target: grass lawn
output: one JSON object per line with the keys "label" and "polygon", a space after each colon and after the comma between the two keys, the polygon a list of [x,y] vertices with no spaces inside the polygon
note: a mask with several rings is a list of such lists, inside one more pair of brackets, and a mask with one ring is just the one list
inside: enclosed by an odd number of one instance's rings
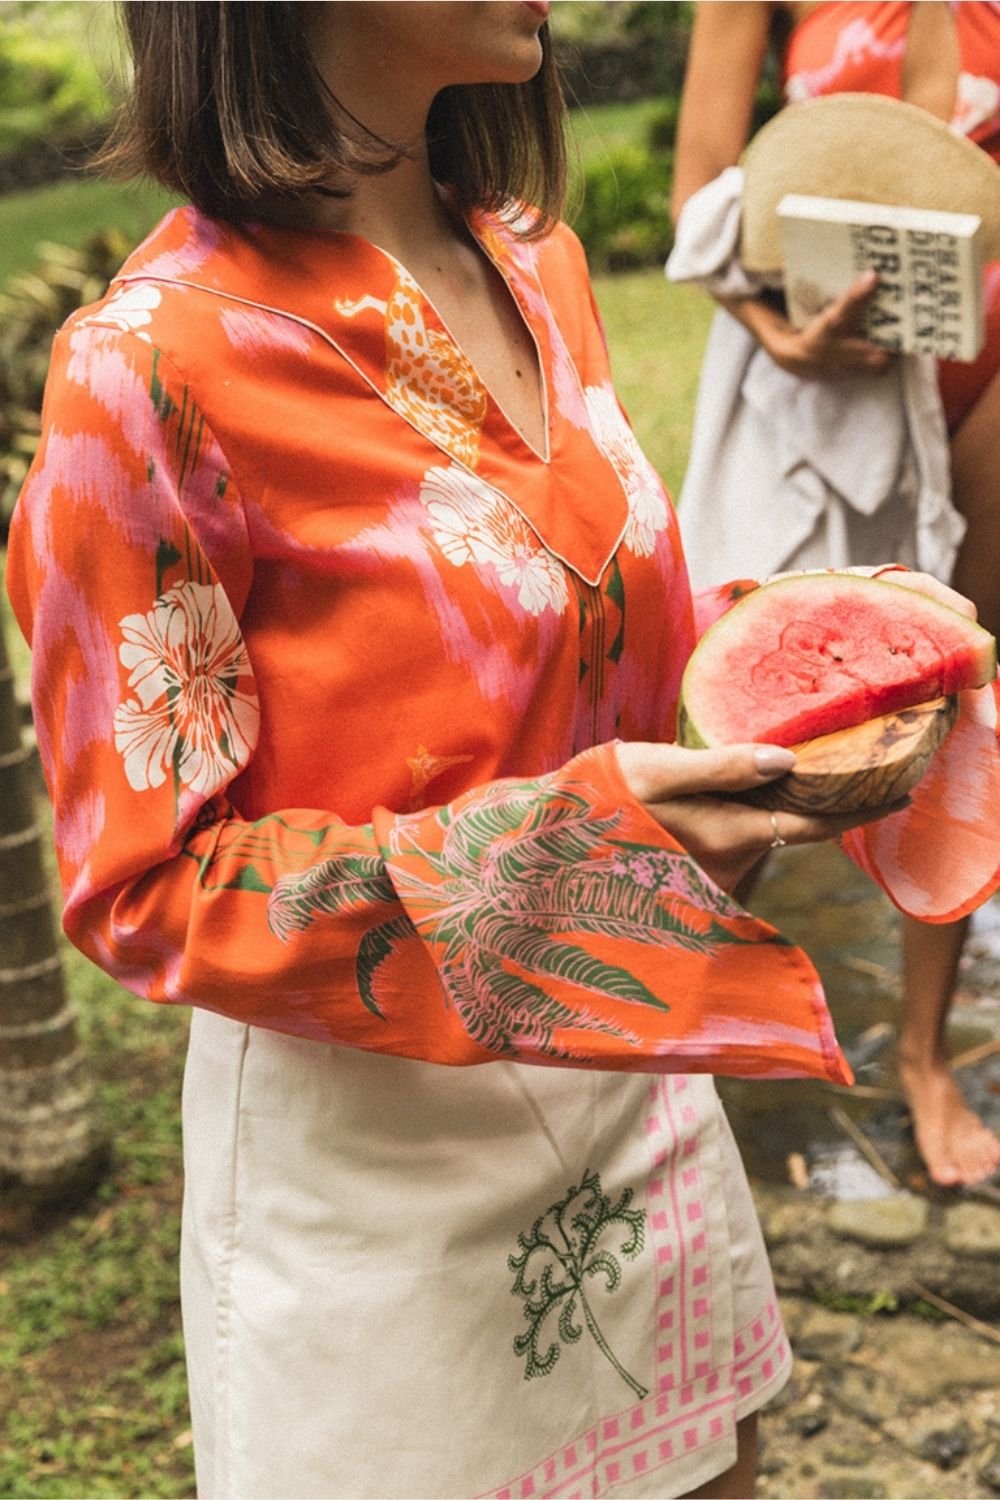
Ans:
{"label": "grass lawn", "polygon": [[616,387],[643,448],[676,500],[686,466],[700,365],[714,307],[707,296],[692,289],[668,284],[660,268],[595,277],[595,292],[605,326]]}
{"label": "grass lawn", "polygon": [[647,130],[653,119],[662,111],[663,105],[659,99],[649,99],[621,104],[601,104],[573,110],[569,116],[571,162],[576,155],[585,166],[603,155],[629,145],[644,144]]}
{"label": "grass lawn", "polygon": [[0,196],[0,286],[11,275],[31,270],[36,263],[38,243],[49,241],[75,246],[102,228],[118,227],[138,241],[173,201],[157,186],[121,184],[83,174],[42,188]]}
{"label": "grass lawn", "polygon": [[[73,1497],[181,1497],[193,1495],[193,1475],[179,1324],[176,1258],[180,1194],[179,1089],[188,1015],[131,997],[73,952],[67,950],[66,973],[103,1111],[114,1139],[113,1168],[95,1196],[71,1211],[40,1214],[9,1204],[0,1207],[0,1409],[11,1414],[0,1432],[0,1494],[30,1500],[69,1500]],[[620,394],[651,459],[676,494],[685,462],[697,372],[710,313],[708,300],[667,284],[659,268],[599,279],[596,284]],[[119,224],[138,238],[163,210],[164,196],[84,180],[0,200],[0,277],[31,267],[38,239],[71,243],[106,225]],[[26,676],[29,658],[0,592],[0,610],[6,612],[8,646],[18,676]],[[603,109],[609,124],[602,137],[608,142],[615,111]]]}

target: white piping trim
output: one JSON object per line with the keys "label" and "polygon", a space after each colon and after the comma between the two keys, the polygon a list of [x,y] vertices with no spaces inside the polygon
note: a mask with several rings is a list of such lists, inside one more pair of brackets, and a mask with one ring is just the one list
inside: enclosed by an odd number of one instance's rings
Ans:
{"label": "white piping trim", "polygon": [[[486,479],[434,438],[430,436],[406,415],[391,404],[385,394],[337,341],[331,334],[307,318],[284,309],[230,292],[174,277],[136,273],[115,277],[112,284],[131,282],[154,282],[178,286],[187,290],[200,291],[227,301],[254,308],[287,319],[307,328],[333,347],[387,407],[424,439],[514,508],[545,549],[590,587],[598,587],[602,576],[623,541],[630,517],[627,493],[619,475],[596,442],[595,446],[605,459],[626,499],[627,515],[620,534],[593,578],[555,549],[545,538],[514,498]],[[578,385],[580,379],[574,363],[570,359]],[[92,326],[99,326],[96,319]]]}

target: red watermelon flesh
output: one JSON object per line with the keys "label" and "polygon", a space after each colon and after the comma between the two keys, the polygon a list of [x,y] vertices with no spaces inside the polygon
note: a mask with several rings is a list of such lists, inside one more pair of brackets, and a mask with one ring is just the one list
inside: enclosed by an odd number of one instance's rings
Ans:
{"label": "red watermelon flesh", "polygon": [[689,661],[682,682],[679,733],[681,744],[706,745],[751,741],[793,745],[964,689],[983,685],[996,675],[996,644],[990,633],[958,612],[914,590],[889,581],[842,574],[804,574],[765,585],[745,597],[707,631]]}

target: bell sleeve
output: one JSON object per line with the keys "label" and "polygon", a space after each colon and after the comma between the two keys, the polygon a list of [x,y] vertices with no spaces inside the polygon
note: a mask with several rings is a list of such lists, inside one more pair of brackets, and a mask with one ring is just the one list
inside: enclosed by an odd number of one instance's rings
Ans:
{"label": "bell sleeve", "polygon": [[[956,724],[912,793],[908,807],[897,813],[849,831],[839,839],[844,851],[904,914],[931,924],[949,923],[969,915],[1000,890],[1000,824],[995,813],[1000,801],[1000,683],[960,693]],[[699,638],[738,601],[759,586],[761,581],[744,578],[693,594],[696,634]],[[907,569],[891,563],[837,570],[873,577]]]}
{"label": "bell sleeve", "polygon": [[237,811],[234,784],[253,764],[259,713],[253,666],[239,625],[250,595],[252,549],[240,496],[224,455],[182,381],[140,332],[86,324],[73,321],[57,340],[43,418],[45,437],[14,518],[7,579],[17,616],[33,648],[33,694],[39,747],[52,799],[66,932],[73,943],[124,986],[155,1001],[195,1004],[243,1022],[312,1039],[444,1064],[479,1064],[499,1058],[580,1067],[848,1078],[814,970],[806,956],[732,902],[630,794],[611,744],[587,751],[550,775],[477,786],[447,805],[408,815],[377,807],[365,826],[349,825],[329,809],[283,806],[250,822]]}

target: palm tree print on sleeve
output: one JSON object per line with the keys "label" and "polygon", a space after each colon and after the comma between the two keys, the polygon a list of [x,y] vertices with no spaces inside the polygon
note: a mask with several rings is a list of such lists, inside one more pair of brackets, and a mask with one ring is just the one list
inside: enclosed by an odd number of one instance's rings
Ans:
{"label": "palm tree print on sleeve", "polygon": [[[530,781],[501,781],[436,817],[444,836],[440,851],[429,850],[422,838],[420,851],[430,879],[421,877],[407,865],[391,861],[394,884],[421,935],[432,939],[447,989],[470,1036],[489,1051],[510,1057],[527,1048],[564,1061],[573,1055],[555,1035],[560,1031],[604,1032],[639,1047],[638,1033],[600,1017],[582,998],[589,994],[665,1012],[668,1002],[624,966],[590,954],[580,940],[588,936],[702,954],[736,938],[715,917],[740,913],[739,908],[698,876],[688,855],[615,840],[620,814],[597,815],[585,784],[554,786],[553,776]],[[419,820],[400,819],[393,833],[392,852],[399,855],[417,834]]]}
{"label": "palm tree print on sleeve", "polygon": [[[211,808],[192,831],[184,851],[200,865],[199,882],[205,891],[235,890],[265,896],[267,929],[284,946],[327,922],[365,928],[351,952],[357,997],[369,1013],[384,1023],[392,1019],[378,993],[384,965],[418,936],[429,946],[447,997],[470,1040],[495,1057],[537,1055],[568,1063],[579,1057],[581,1037],[603,1035],[640,1054],[650,1039],[642,1014],[670,1012],[663,985],[653,991],[629,965],[637,947],[708,957],[723,944],[740,943],[741,908],[706,879],[684,851],[657,848],[616,836],[624,813],[598,810],[586,782],[554,774],[536,779],[496,781],[439,809],[393,817],[387,842],[370,825],[352,829],[337,820],[306,829],[273,814],[250,824],[229,820],[220,829]],[[608,1017],[607,1001],[636,1011],[635,1029],[621,1012]],[[587,950],[588,938],[604,945],[600,954]]]}
{"label": "palm tree print on sleeve", "polygon": [[[623,1275],[620,1259],[633,1261],[644,1248],[645,1210],[631,1208],[632,1188],[625,1188],[615,1203],[603,1192],[599,1174],[587,1169],[579,1186],[572,1185],[564,1196],[536,1220],[529,1233],[517,1236],[521,1254],[508,1256],[508,1267],[515,1275],[511,1293],[524,1299],[523,1315],[529,1326],[512,1341],[515,1354],[525,1359],[525,1379],[548,1375],[559,1361],[562,1346],[580,1343],[585,1328],[605,1357],[641,1400],[649,1391],[623,1367],[607,1341],[594,1312],[595,1293],[602,1288],[606,1296],[619,1288]],[[614,1251],[604,1243],[612,1229],[622,1236]]]}

